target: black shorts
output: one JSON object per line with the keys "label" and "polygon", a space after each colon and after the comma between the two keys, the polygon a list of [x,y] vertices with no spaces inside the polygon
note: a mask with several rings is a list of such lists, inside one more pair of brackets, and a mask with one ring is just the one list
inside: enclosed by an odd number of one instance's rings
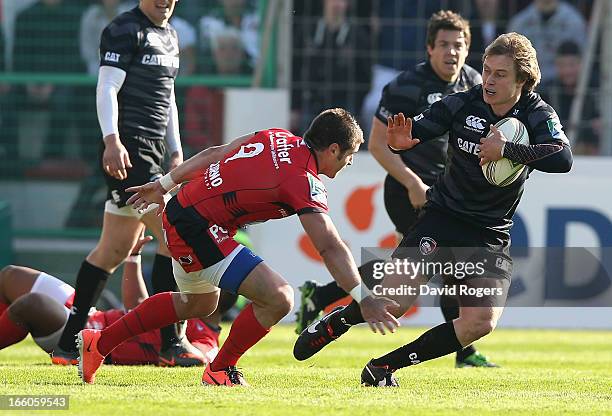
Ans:
{"label": "black shorts", "polygon": [[[430,278],[437,274],[441,274],[448,278],[462,279],[476,277],[505,279],[510,281],[512,273],[512,259],[510,255],[510,238],[509,234],[478,226],[463,220],[430,204],[426,204],[414,227],[406,234],[398,247],[391,257],[401,259],[408,258],[412,261],[422,262],[429,267],[428,272],[422,274]],[[439,273],[440,268],[446,271],[453,270],[452,276],[447,273]],[[447,268],[448,263],[454,265]]]}
{"label": "black shorts", "polygon": [[164,174],[162,166],[165,153],[165,141],[158,139],[150,139],[139,136],[132,137],[122,137],[121,142],[128,151],[132,167],[127,169],[127,178],[123,180],[119,180],[107,174],[104,170],[101,161],[104,145],[100,154],[100,164],[108,188],[107,199],[111,201],[120,208],[126,206],[126,201],[133,194],[125,192],[125,189],[130,187],[144,184],[156,180]]}
{"label": "black shorts", "polygon": [[412,205],[410,201],[407,189],[388,174],[384,184],[384,204],[389,217],[393,223],[397,232],[406,235],[415,223],[421,210],[416,210]]}

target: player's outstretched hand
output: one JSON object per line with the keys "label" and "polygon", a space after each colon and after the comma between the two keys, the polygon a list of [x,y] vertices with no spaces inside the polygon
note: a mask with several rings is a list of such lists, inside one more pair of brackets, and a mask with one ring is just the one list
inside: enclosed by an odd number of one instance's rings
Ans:
{"label": "player's outstretched hand", "polygon": [[400,113],[392,116],[387,117],[387,126],[386,135],[387,143],[393,150],[409,150],[418,144],[420,140],[412,137],[412,118],[406,118],[403,113]]}
{"label": "player's outstretched hand", "polygon": [[148,208],[152,204],[158,204],[157,215],[161,215],[165,207],[165,203],[164,196],[166,192],[163,188],[158,180],[143,185],[131,187],[126,189],[127,192],[136,192],[127,201],[127,205],[132,205],[137,210],[142,211]]}
{"label": "player's outstretched hand", "polygon": [[393,333],[400,324],[398,320],[389,311],[389,309],[399,307],[398,303],[386,297],[377,297],[370,295],[363,299],[360,304],[361,312],[364,319],[368,324],[374,333],[379,332],[384,336],[386,333],[385,328]]}

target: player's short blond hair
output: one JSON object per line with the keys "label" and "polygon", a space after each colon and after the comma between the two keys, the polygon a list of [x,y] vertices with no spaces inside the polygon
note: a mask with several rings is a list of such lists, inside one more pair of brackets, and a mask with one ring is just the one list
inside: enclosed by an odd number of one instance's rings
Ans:
{"label": "player's short blond hair", "polygon": [[537,53],[529,39],[522,35],[514,32],[499,35],[486,49],[483,55],[483,63],[487,56],[494,55],[504,55],[508,56],[514,60],[517,80],[525,82],[523,89],[528,92],[532,92],[539,83],[541,79],[541,74],[537,60]]}

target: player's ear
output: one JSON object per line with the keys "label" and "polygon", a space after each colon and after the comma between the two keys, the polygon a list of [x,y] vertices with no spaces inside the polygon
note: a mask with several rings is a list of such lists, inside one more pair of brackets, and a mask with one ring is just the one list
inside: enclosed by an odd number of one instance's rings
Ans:
{"label": "player's ear", "polygon": [[340,151],[340,148],[338,144],[338,143],[333,142],[328,148],[332,154],[333,156],[337,156]]}

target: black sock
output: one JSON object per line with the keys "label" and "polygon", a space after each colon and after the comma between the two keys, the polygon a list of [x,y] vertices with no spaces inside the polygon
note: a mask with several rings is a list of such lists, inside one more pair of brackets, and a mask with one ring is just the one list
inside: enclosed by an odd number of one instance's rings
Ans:
{"label": "black sock", "polygon": [[[336,282],[333,281],[323,286],[317,286],[312,299],[316,307],[321,310],[333,303],[347,296],[349,294],[338,286]],[[373,278],[373,266],[377,261],[371,261],[366,263],[358,268],[359,273],[364,284],[370,289],[379,282]]]}
{"label": "black sock", "polygon": [[70,315],[58,344],[60,348],[66,351],[76,351],[75,335],[84,328],[87,321],[90,308],[95,305],[110,275],[108,272],[93,265],[86,260],[82,264],[77,275],[75,287],[75,294],[71,316]]}
{"label": "black sock", "polygon": [[453,322],[446,322],[423,333],[418,339],[395,350],[379,358],[373,360],[372,364],[376,366],[387,366],[393,370],[416,364],[446,355],[463,349],[457,338],[454,327]]}
{"label": "black sock", "polygon": [[314,293],[312,299],[317,309],[323,309],[329,305],[347,296],[347,293],[343,289],[339,287],[335,281],[332,281],[327,284],[323,286],[317,286]]}
{"label": "black sock", "polygon": [[335,315],[331,318],[329,322],[335,337],[339,336],[348,331],[349,328],[354,325],[365,322],[361,314],[361,311],[358,303],[354,300],[339,313]]}
{"label": "black sock", "polygon": [[[176,284],[173,275],[171,258],[156,253],[154,260],[151,279],[152,287],[154,294],[171,291],[177,291]],[[173,344],[179,342],[179,335],[177,326],[173,324],[160,328],[161,346],[161,350],[164,350]]]}
{"label": "black sock", "polygon": [[[440,307],[443,315],[446,321],[449,322],[459,317],[459,302],[455,297],[443,295],[440,298]],[[471,344],[463,349],[457,352],[457,359],[461,361],[475,352],[477,351]]]}

